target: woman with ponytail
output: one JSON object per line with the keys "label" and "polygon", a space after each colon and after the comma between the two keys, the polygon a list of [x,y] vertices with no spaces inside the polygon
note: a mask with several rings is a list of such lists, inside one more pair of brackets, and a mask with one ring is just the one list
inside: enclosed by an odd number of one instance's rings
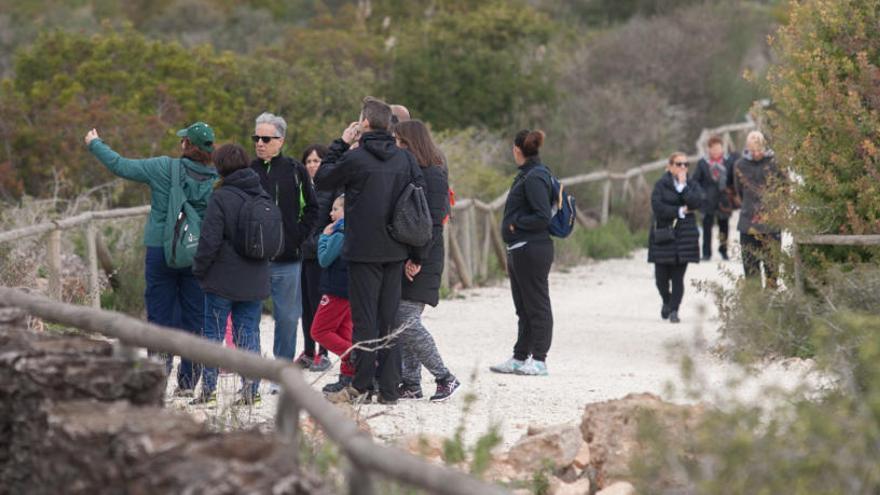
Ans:
{"label": "woman with ponytail", "polygon": [[490,368],[493,372],[526,375],[547,375],[546,357],[551,344],[553,321],[549,289],[549,273],[554,257],[554,248],[548,229],[552,214],[551,172],[541,161],[539,154],[545,135],[541,130],[522,130],[516,134],[513,145],[514,160],[519,168],[508,195],[502,221],[502,237],[507,246],[507,262],[513,300],[518,318],[518,335],[511,359]]}

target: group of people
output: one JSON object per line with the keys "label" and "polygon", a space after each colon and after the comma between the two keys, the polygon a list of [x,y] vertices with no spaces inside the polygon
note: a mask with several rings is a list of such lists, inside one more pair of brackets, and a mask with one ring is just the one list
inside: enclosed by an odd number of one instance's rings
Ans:
{"label": "group of people", "polygon": [[[781,238],[780,230],[770,222],[766,200],[767,192],[786,181],[776,163],[773,151],[768,148],[764,135],[758,131],[751,131],[746,138],[746,147],[742,155],[728,154],[723,139],[717,136],[710,137],[707,143],[707,156],[700,159],[693,174],[688,175],[689,163],[686,153],[676,152],[669,157],[666,171],[655,184],[651,196],[652,222],[649,238],[648,262],[655,264],[655,282],[662,298],[661,317],[673,323],[680,323],[679,311],[684,292],[684,278],[688,264],[712,259],[712,231],[717,218],[719,233],[719,253],[723,260],[728,260],[729,217],[734,209],[741,209],[737,229],[740,234],[741,255],[746,279],[760,279],[763,274],[767,287],[776,287],[778,273],[775,253],[778,249]],[[702,251],[696,217],[698,210],[702,215]]]}
{"label": "group of people", "polygon": [[[179,131],[181,157],[124,158],[102,141],[94,128],[85,135],[86,146],[114,174],[150,186],[151,212],[144,228],[146,313],[150,323],[179,328],[221,343],[229,321],[235,346],[260,354],[260,320],[264,299],[271,299],[274,322],[273,356],[319,372],[329,368],[328,351],[341,357],[339,378],[322,389],[330,402],[365,402],[375,396],[381,404],[422,397],[421,366],[427,368],[437,382],[431,401],[446,401],[462,386],[454,374],[446,367],[433,338],[420,319],[426,305],[437,306],[444,262],[443,229],[451,211],[448,168],[425,123],[410,118],[407,108],[366,97],[359,118],[328,146],[314,144],[303,152],[301,162],[283,153],[288,124],[279,116],[264,112],[256,118],[253,137],[255,159],[236,143],[215,147],[214,129],[202,121]],[[552,333],[548,278],[554,251],[547,230],[551,214],[550,173],[537,156],[545,135],[539,131],[523,131],[515,137],[513,151],[520,168],[505,209],[503,235],[507,242],[513,297],[520,323],[513,358],[493,371],[531,375],[547,374],[545,359]],[[277,207],[284,242],[272,258],[243,255],[242,214],[257,199]],[[430,242],[419,247],[398,243],[388,226],[402,192],[412,184],[424,191],[432,223]],[[191,266],[173,266],[166,251],[169,230],[177,229],[172,198],[181,194],[202,220]],[[192,404],[216,404],[218,369],[181,359],[174,396],[191,398]],[[235,404],[249,405],[261,401],[259,381],[244,377]],[[298,320],[302,320],[304,350],[295,358]],[[269,393],[278,393],[277,384],[268,384]],[[173,356],[165,357],[169,374]],[[194,393],[201,379],[200,394]]]}

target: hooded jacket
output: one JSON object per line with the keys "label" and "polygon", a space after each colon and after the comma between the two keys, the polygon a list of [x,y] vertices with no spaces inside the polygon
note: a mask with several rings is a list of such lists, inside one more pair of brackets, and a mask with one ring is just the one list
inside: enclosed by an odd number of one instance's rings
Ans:
{"label": "hooded jacket", "polygon": [[[131,180],[149,185],[151,194],[151,208],[148,220],[144,227],[144,246],[159,247],[163,246],[165,226],[171,185],[171,168],[178,159],[165,156],[142,159],[130,159],[122,157],[100,139],[95,139],[89,143],[88,148],[100,162],[116,175]],[[188,198],[204,198],[204,200],[190,201],[203,218],[212,186],[218,175],[215,169],[186,158],[179,158],[180,163],[184,166],[183,187]]]}
{"label": "hooded jacket", "polygon": [[329,191],[344,187],[346,230],[342,255],[348,262],[381,263],[403,261],[408,257],[407,247],[392,238],[388,229],[397,200],[407,185],[411,182],[421,187],[426,187],[423,174],[411,153],[397,147],[393,137],[385,131],[371,131],[362,135],[358,148],[349,151],[349,146],[339,138],[331,144],[329,151],[314,178],[317,189]]}
{"label": "hooded jacket", "polygon": [[251,168],[258,174],[261,186],[269,195],[281,211],[284,231],[284,251],[272,261],[281,262],[293,262],[301,259],[301,244],[311,232],[317,220],[317,200],[313,186],[305,167],[295,159],[280,154],[267,161],[257,158],[251,164]]}
{"label": "hooded jacket", "polygon": [[431,241],[421,248],[410,248],[410,258],[413,262],[421,265],[421,270],[411,282],[403,275],[401,299],[437,306],[439,300],[439,293],[444,262],[443,220],[449,211],[449,192],[448,173],[445,166],[436,165],[422,168],[426,183],[426,193],[428,205],[433,222],[432,237]]}
{"label": "hooded jacket", "polygon": [[[648,261],[657,264],[680,264],[700,261],[699,242],[699,232],[693,211],[700,207],[705,199],[698,183],[692,179],[688,179],[687,184],[681,192],[676,191],[674,177],[667,171],[655,184],[651,197],[652,217],[652,226],[649,236],[649,244]],[[665,228],[675,224],[675,240],[662,244],[656,244],[654,237],[654,228]],[[679,211],[682,206],[687,206],[689,211],[682,220],[679,216]]]}
{"label": "hooded jacket", "polygon": [[776,234],[780,232],[778,228],[766,224],[763,200],[769,186],[777,186],[785,183],[785,177],[778,167],[772,150],[767,149],[761,160],[755,160],[747,149],[736,163],[734,170],[734,185],[736,193],[741,201],[741,210],[737,228],[740,232],[750,234]]}
{"label": "hooded jacket", "polygon": [[348,264],[340,255],[344,241],[345,222],[343,218],[334,225],[333,232],[329,235],[321,233],[319,238],[317,252],[317,259],[322,268],[319,286],[320,294],[328,294],[343,298],[348,300]]}
{"label": "hooded jacket", "polygon": [[551,177],[548,169],[542,165],[539,157],[535,156],[527,159],[514,179],[506,200],[501,226],[503,239],[508,245],[524,241],[550,240],[549,229],[552,210],[552,192]]}
{"label": "hooded jacket", "polygon": [[202,225],[201,234],[193,266],[193,274],[205,292],[217,295],[233,301],[256,301],[264,299],[270,295],[270,278],[268,261],[245,258],[238,254],[233,245],[233,241],[237,229],[238,213],[245,201],[241,196],[230,189],[236,188],[251,196],[269,196],[260,185],[259,177],[252,169],[246,168],[235,171],[223,179],[221,185],[211,196]]}

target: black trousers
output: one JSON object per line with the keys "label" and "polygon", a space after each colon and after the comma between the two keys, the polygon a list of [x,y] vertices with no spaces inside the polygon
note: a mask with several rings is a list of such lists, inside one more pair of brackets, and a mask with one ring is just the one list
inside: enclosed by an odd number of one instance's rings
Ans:
{"label": "black trousers", "polygon": [[657,263],[655,266],[655,282],[662,299],[664,305],[668,307],[671,311],[678,311],[684,294],[684,278],[687,267],[687,263],[677,264],[661,264]]}
{"label": "black trousers", "polygon": [[712,237],[712,231],[716,217],[719,228],[719,252],[726,255],[727,253],[727,245],[729,233],[729,218],[722,218],[716,214],[704,214],[702,219],[703,235],[703,239],[702,254],[705,259],[711,257]]}
{"label": "black trousers", "polygon": [[777,287],[778,267],[777,254],[781,240],[781,234],[767,234],[751,235],[740,231],[740,240],[745,278],[757,277],[760,281],[763,266],[763,273],[766,278],[766,284],[769,289]]}
{"label": "black trousers", "polygon": [[[310,330],[320,302],[321,296],[319,288],[320,284],[321,270],[319,263],[315,260],[303,260],[301,272],[302,318],[302,328],[305,356],[314,357],[317,344],[311,337]],[[329,351],[321,346],[320,352],[323,356],[327,356]]]}
{"label": "black trousers", "polygon": [[[384,263],[365,263],[349,262],[349,296],[353,325],[352,339],[354,344],[387,336],[393,331],[401,295],[401,285],[404,263],[401,261]],[[352,385],[361,393],[372,387],[374,377],[378,376],[379,389],[383,398],[389,400],[397,399],[401,372],[401,357],[398,338],[388,342],[369,345],[379,350],[355,350],[352,355],[355,371]]]}
{"label": "black trousers", "polygon": [[513,351],[513,358],[520,360],[524,360],[531,356],[536,360],[545,361],[552,341],[553,318],[549,290],[549,273],[554,257],[554,249],[552,240],[532,241],[521,247],[508,251],[508,270],[513,300],[518,318],[518,336]]}

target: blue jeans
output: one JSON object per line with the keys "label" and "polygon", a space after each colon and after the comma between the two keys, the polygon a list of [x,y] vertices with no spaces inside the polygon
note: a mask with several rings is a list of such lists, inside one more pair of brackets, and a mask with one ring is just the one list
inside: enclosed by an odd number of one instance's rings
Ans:
{"label": "blue jeans", "polygon": [[[206,293],[204,301],[204,337],[219,343],[223,341],[226,329],[227,318],[232,312],[233,334],[233,341],[238,348],[260,354],[259,325],[262,305],[262,301],[233,301],[211,293]],[[211,394],[216,388],[218,369],[205,366],[203,373],[203,394]],[[249,379],[242,376],[242,389],[244,393],[250,393],[252,398],[259,388],[259,380]]]}
{"label": "blue jeans", "polygon": [[[191,268],[176,269],[168,267],[165,262],[163,247],[147,247],[146,249],[145,266],[145,276],[146,286],[144,295],[148,321],[158,325],[180,329],[199,336],[202,332],[202,325],[204,321],[204,294],[191,272]],[[194,389],[201,373],[201,365],[181,358],[177,379],[179,389]],[[166,373],[170,373],[174,356],[168,355],[166,359]]]}
{"label": "blue jeans", "polygon": [[271,294],[273,305],[273,315],[275,322],[273,353],[276,359],[292,360],[295,354],[297,334],[297,325],[302,313],[301,288],[301,261],[295,262],[270,262],[271,284]]}

